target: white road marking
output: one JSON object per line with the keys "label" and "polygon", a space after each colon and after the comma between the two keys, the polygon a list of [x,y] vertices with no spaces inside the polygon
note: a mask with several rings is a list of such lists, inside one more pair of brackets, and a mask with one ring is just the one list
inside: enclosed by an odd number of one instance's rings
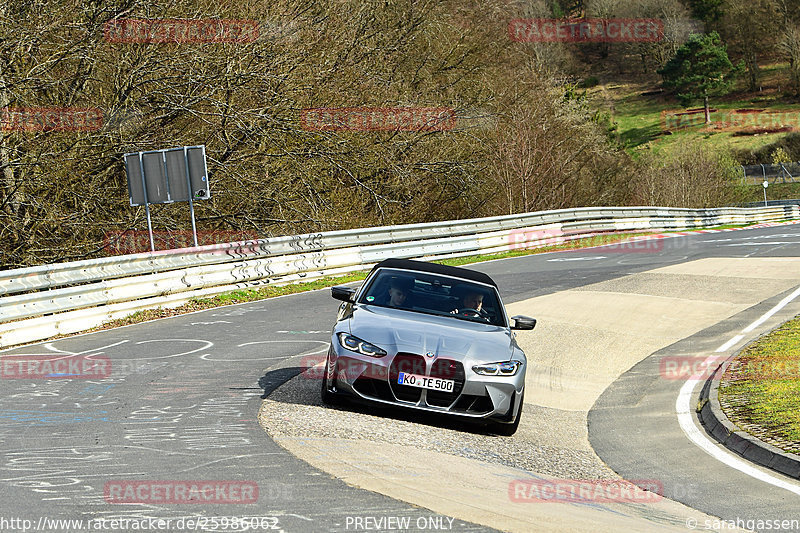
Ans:
{"label": "white road marking", "polygon": [[204,343],[204,345],[195,349],[180,353],[161,356],[128,358],[125,358],[126,361],[146,360],[163,359],[177,357],[194,353],[208,349],[212,347],[214,343],[210,341],[199,339],[153,339],[149,340],[136,342],[137,345],[159,342],[195,342]]}
{"label": "white road marking", "polygon": [[[800,495],[800,485],[788,482],[759,469],[722,448],[705,436],[694,422],[691,406],[691,399],[695,388],[701,380],[689,380],[682,387],[676,402],[676,410],[679,423],[683,431],[692,442],[717,460],[754,478],[794,493]],[[745,333],[750,332],[792,301],[800,294],[800,286],[795,291],[782,300],[760,318],[741,331]],[[737,335],[718,348],[715,353],[726,351],[742,339],[745,335]],[[713,363],[717,356],[711,355],[704,361],[704,365]]]}
{"label": "white road marking", "polygon": [[800,293],[800,286],[795,291],[786,297],[782,300],[774,307],[757,320],[743,330],[742,329],[743,333],[748,333],[760,325],[772,316],[779,310],[797,297]]}
{"label": "white road marking", "polygon": [[716,350],[715,349],[715,353],[723,352],[726,351],[737,343],[745,337],[741,334],[732,338]]}
{"label": "white road marking", "polygon": [[592,260],[605,259],[605,256],[592,256],[590,257],[564,258],[556,258],[546,260],[549,262],[555,262],[576,261],[581,261]]}
{"label": "white road marking", "polygon": [[[330,344],[329,342],[316,340],[270,340],[268,341],[259,341],[244,343],[237,346],[240,347],[258,344],[275,343],[289,343],[293,344],[302,343],[316,343],[324,346],[318,347],[299,354],[294,354],[289,357],[303,357],[320,353],[327,350]],[[221,361],[232,362],[237,361],[270,360],[286,358],[286,354],[272,357],[267,357],[257,354],[250,358],[240,358],[238,359],[210,357],[212,354],[203,354],[200,358],[207,361]]]}
{"label": "white road marking", "polygon": [[128,340],[123,340],[108,345],[79,352],[73,352],[56,348],[53,343],[49,343],[43,344],[48,350],[69,355],[81,355],[86,354],[90,352],[97,352],[92,354],[93,355],[102,354],[104,349],[110,348],[129,342]]}
{"label": "white road marking", "polygon": [[800,244],[800,241],[777,241],[765,242],[762,241],[758,242],[751,242],[741,243],[727,244],[723,246],[733,247],[734,246],[766,246],[779,245],[796,244]]}

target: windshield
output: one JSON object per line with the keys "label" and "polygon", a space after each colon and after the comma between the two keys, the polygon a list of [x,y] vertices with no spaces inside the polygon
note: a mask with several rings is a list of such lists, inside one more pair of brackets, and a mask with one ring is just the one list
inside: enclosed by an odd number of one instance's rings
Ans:
{"label": "windshield", "polygon": [[496,289],[487,285],[433,274],[393,269],[382,268],[373,276],[368,287],[361,293],[358,303],[402,309],[505,327],[504,314],[500,308]]}

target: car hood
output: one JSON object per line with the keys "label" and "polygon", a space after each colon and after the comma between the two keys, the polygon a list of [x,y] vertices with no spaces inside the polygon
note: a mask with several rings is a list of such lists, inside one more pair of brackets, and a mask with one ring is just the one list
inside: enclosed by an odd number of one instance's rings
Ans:
{"label": "car hood", "polygon": [[387,350],[390,354],[400,352],[423,354],[432,352],[439,356],[462,360],[467,359],[488,362],[509,360],[514,352],[514,342],[511,331],[506,328],[451,318],[375,306],[361,305],[355,307],[348,321],[349,331],[353,335]]}

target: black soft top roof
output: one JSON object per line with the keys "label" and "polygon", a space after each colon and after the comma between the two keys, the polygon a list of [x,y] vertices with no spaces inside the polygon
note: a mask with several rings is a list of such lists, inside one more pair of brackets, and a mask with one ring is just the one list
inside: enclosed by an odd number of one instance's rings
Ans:
{"label": "black soft top roof", "polygon": [[406,259],[395,259],[394,258],[384,260],[374,266],[373,271],[378,268],[389,268],[413,270],[461,278],[497,287],[497,285],[487,274],[469,269],[426,262]]}

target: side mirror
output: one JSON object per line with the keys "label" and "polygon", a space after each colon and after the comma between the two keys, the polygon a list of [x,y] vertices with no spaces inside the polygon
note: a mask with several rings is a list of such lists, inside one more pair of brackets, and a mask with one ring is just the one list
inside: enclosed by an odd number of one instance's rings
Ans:
{"label": "side mirror", "polygon": [[356,291],[356,289],[348,287],[340,286],[331,287],[331,294],[333,298],[346,302],[352,302],[352,298]]}
{"label": "side mirror", "polygon": [[528,317],[526,316],[518,315],[511,318],[514,322],[511,329],[522,330],[533,330],[537,322],[535,318]]}

